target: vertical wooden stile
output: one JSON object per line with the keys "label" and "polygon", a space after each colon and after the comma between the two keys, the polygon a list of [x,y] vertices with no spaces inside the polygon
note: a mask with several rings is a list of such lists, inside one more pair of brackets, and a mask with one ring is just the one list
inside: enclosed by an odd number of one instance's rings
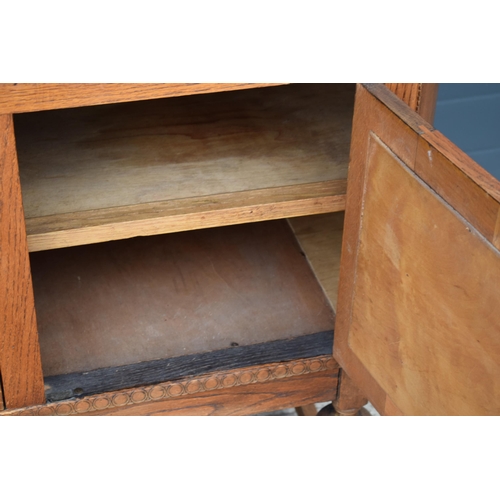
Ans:
{"label": "vertical wooden stile", "polygon": [[437,97],[438,88],[438,84],[432,83],[386,83],[385,85],[414,111],[421,115],[428,123],[432,124],[434,120],[434,115]]}
{"label": "vertical wooden stile", "polygon": [[418,83],[386,83],[385,85],[414,111],[418,111],[420,93],[422,84]]}
{"label": "vertical wooden stile", "polygon": [[6,408],[16,408],[43,403],[45,399],[32,286],[24,216],[16,151],[12,115],[0,115],[0,371],[2,379],[3,397]]}

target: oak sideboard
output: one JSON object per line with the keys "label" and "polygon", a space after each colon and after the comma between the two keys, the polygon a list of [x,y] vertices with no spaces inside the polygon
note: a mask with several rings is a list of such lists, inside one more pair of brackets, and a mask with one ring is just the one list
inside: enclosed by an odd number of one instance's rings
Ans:
{"label": "oak sideboard", "polygon": [[334,414],[355,414],[367,399],[384,415],[499,414],[500,346],[500,315],[494,306],[499,294],[500,204],[499,183],[431,126],[437,86],[424,84],[0,84],[0,312],[0,415],[224,415],[251,414],[333,400]]}

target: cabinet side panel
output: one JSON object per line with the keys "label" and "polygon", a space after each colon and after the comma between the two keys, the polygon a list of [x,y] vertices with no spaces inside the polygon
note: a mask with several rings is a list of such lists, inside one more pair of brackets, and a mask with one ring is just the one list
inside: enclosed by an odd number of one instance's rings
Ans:
{"label": "cabinet side panel", "polygon": [[25,225],[14,136],[12,115],[0,115],[0,335],[0,369],[2,377],[3,396],[6,408],[15,408],[44,402],[44,390],[37,331]]}

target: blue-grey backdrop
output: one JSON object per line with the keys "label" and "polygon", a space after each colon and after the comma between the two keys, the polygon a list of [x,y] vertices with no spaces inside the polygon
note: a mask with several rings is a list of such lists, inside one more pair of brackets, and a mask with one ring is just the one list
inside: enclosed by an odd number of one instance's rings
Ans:
{"label": "blue-grey backdrop", "polygon": [[439,87],[434,126],[456,144],[482,166],[500,180],[500,84],[458,84],[440,84]]}

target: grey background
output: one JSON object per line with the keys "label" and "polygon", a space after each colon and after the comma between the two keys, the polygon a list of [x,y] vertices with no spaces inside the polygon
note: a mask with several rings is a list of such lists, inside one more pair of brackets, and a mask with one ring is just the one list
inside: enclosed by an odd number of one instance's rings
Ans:
{"label": "grey background", "polygon": [[440,83],[439,87],[434,126],[494,176],[500,179],[500,84],[495,83],[483,84],[476,84]]}

